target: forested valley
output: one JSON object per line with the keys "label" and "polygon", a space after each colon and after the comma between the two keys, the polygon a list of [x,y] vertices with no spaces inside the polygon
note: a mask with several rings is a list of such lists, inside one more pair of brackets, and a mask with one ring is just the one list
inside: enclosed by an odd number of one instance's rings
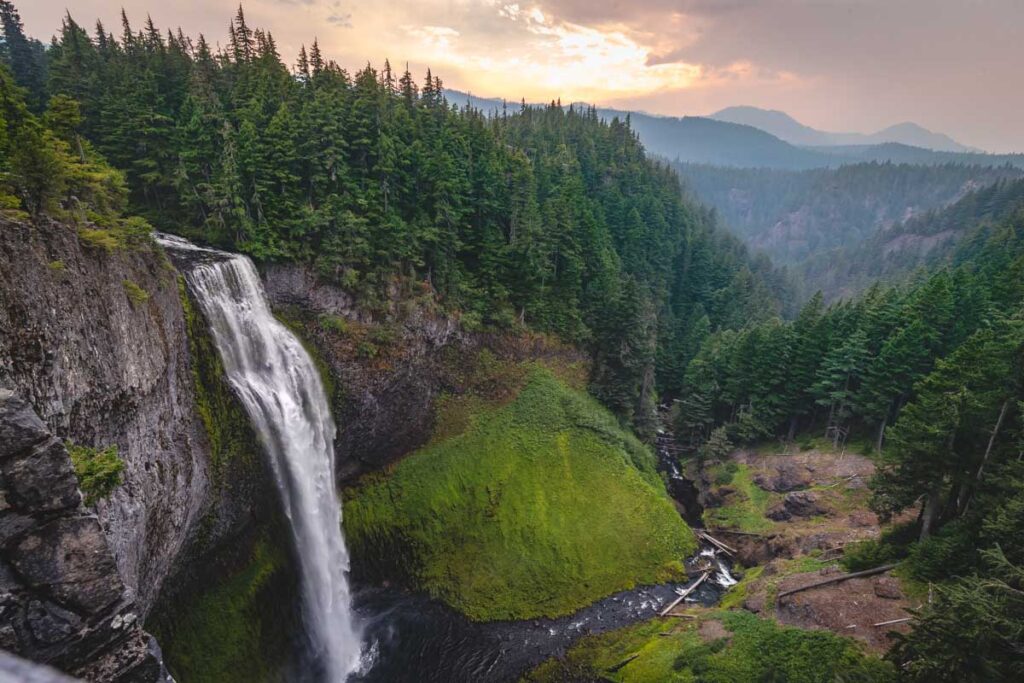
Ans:
{"label": "forested valley", "polygon": [[[958,163],[919,165],[874,162],[799,171],[764,168],[734,168],[674,163],[691,196],[715,208],[719,220],[756,251],[764,251],[776,263],[789,269],[804,301],[820,289],[828,302],[856,296],[878,279],[899,280],[919,267],[939,260],[985,210],[998,210],[1002,192],[1014,193],[1010,181],[1021,177],[1020,169],[1007,165],[975,166]],[[962,203],[959,222],[944,210],[974,192],[980,193],[974,204]],[[944,220],[933,220],[933,214],[945,215]]]}
{"label": "forested valley", "polygon": [[[158,680],[151,669],[108,668],[106,649],[129,636],[70,636],[74,629],[106,629],[115,608],[141,659],[153,632],[177,680],[284,680],[303,667],[337,680],[415,680],[387,619],[450,610],[466,644],[490,626],[494,661],[461,656],[496,680],[1009,681],[1024,677],[1024,181],[1012,167],[863,163],[800,171],[711,167],[652,159],[628,118],[605,119],[594,106],[510,105],[492,113],[448,104],[440,74],[371,64],[351,73],[326,56],[315,39],[290,57],[238,7],[225,43],[153,25],[85,28],[70,11],[49,46],[27,36],[12,2],[0,0],[0,263],[0,435],[0,464],[14,508],[1,508],[0,561],[13,567],[10,639],[0,611],[0,647],[93,680]],[[771,607],[751,608],[745,592],[772,574],[706,533],[767,538],[769,502],[790,505],[795,488],[746,485],[753,457],[776,451],[863,463],[872,475],[855,490],[856,473],[795,491],[823,500],[835,494],[874,531],[831,545],[785,547],[786,574],[896,570],[908,616],[867,626],[903,625],[883,647],[777,620],[784,593],[770,583]],[[310,605],[302,519],[267,511],[298,492],[334,506],[322,526],[349,539],[355,595],[352,662],[310,645],[317,621],[281,605]],[[106,573],[126,582],[104,601],[67,597],[67,580],[23,540],[64,515],[94,521]],[[259,431],[272,402],[294,423],[310,421],[327,485],[296,486],[304,470],[261,469],[255,451],[287,452],[285,420]],[[257,410],[241,377],[275,370],[278,357],[302,367],[293,411],[282,379]],[[166,524],[137,512],[169,490],[180,487],[182,517]],[[567,635],[574,618],[625,609],[627,597],[648,609]],[[341,536],[333,567],[348,620],[348,554]],[[224,332],[261,341],[254,352],[231,351]],[[54,503],[38,492],[48,477],[71,492]],[[707,579],[700,601],[685,614],[670,611]],[[531,643],[512,664],[499,664],[511,639]],[[827,527],[838,513],[822,508],[800,517]],[[528,639],[547,632],[564,640],[546,650]],[[456,669],[424,648],[442,678]],[[684,501],[676,494],[681,481],[703,490]]]}

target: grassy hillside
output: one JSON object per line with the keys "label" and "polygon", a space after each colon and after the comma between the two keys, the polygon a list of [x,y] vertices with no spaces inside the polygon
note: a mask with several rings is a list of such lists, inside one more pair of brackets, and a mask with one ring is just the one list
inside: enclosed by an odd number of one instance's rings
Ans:
{"label": "grassy hillside", "polygon": [[[344,526],[354,556],[425,590],[478,621],[563,615],[617,590],[682,576],[682,559],[696,549],[696,542],[666,496],[649,451],[627,433],[597,403],[538,367],[532,369],[522,390],[505,406],[493,407],[484,402],[460,401],[443,402],[438,422],[442,437],[397,464],[388,474],[370,477],[357,490],[345,491]],[[457,420],[445,415],[446,409],[460,412]]]}
{"label": "grassy hillside", "polygon": [[630,683],[651,683],[704,681],[710,683],[759,683],[767,681],[785,681],[789,683],[830,683],[837,681],[878,683],[895,680],[895,672],[890,665],[864,653],[856,642],[822,631],[809,631],[784,627],[746,612],[719,612],[702,615],[698,620],[657,619],[582,640],[561,659],[550,659],[525,677],[524,681],[541,682],[596,680]]}

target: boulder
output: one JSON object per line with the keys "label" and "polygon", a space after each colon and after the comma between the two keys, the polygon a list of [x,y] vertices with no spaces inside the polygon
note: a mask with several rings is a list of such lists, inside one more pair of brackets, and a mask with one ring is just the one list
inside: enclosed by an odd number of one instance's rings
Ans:
{"label": "boulder", "polygon": [[4,498],[7,505],[18,510],[44,511],[48,512],[78,507],[80,500],[77,479],[65,448],[58,440],[50,438],[18,455],[0,462],[0,473],[3,477]]}
{"label": "boulder", "polygon": [[785,508],[792,516],[801,517],[809,517],[826,513],[828,510],[819,504],[817,496],[813,493],[802,491],[787,493],[782,501]]}
{"label": "boulder", "polygon": [[[3,456],[0,460],[0,606],[0,648],[78,675],[85,679],[117,683],[147,683],[164,680],[162,664],[148,644],[150,636],[141,629],[132,600],[121,579],[115,559],[96,515],[83,508],[70,457],[63,443],[53,437],[33,410],[9,391],[0,391],[0,431]],[[11,678],[0,659],[0,680],[30,680],[27,669],[22,677]]]}
{"label": "boulder", "polygon": [[755,475],[754,483],[762,489],[778,493],[785,493],[797,490],[806,489],[812,482],[811,474],[807,467],[788,461],[780,462],[772,471]]}
{"label": "boulder", "polygon": [[0,462],[48,438],[49,432],[42,421],[31,408],[28,403],[14,394],[12,390],[0,388]]}
{"label": "boulder", "polygon": [[123,586],[117,573],[117,568],[97,519],[90,514],[77,517],[58,519],[32,530],[12,544],[8,551],[10,564],[32,587],[42,590],[59,603],[89,614],[98,613],[122,597]]}
{"label": "boulder", "polygon": [[899,581],[895,577],[885,575],[876,577],[873,581],[873,590],[876,596],[887,599],[897,600],[902,598],[903,595]]}
{"label": "boulder", "polygon": [[789,521],[792,517],[792,515],[781,501],[772,505],[765,513],[766,517],[774,521],[784,522]]}

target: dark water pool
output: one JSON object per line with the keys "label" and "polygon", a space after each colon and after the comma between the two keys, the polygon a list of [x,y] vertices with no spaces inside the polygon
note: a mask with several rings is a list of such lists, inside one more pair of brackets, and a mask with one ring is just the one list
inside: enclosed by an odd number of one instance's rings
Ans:
{"label": "dark water pool", "polygon": [[[516,680],[525,672],[550,657],[560,655],[580,637],[615,629],[653,617],[677,596],[675,590],[689,585],[695,578],[687,583],[674,583],[625,591],[606,598],[567,617],[509,622],[473,623],[436,601],[420,595],[406,593],[396,589],[367,587],[358,590],[355,597],[356,610],[364,621],[368,669],[349,680],[370,683],[399,682],[498,682]],[[691,604],[715,605],[729,580],[706,581],[686,601]],[[691,566],[707,560],[706,550],[704,557],[698,556],[690,561]]]}

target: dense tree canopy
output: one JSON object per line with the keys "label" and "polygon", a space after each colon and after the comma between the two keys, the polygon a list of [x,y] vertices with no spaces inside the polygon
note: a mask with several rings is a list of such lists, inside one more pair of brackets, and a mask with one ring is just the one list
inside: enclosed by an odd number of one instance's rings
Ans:
{"label": "dense tree canopy", "polygon": [[[988,209],[978,208],[974,225],[944,267],[901,288],[875,286],[859,299],[824,308],[820,295],[813,298],[791,324],[772,320],[740,330],[723,330],[708,336],[686,370],[681,402],[676,405],[676,429],[694,455],[719,459],[733,444],[769,438],[791,438],[799,430],[817,431],[834,442],[876,453],[880,466],[872,483],[872,508],[886,518],[908,509],[918,511],[912,546],[890,538],[875,557],[908,554],[908,572],[917,579],[942,582],[938,599],[922,610],[915,628],[890,654],[910,681],[1015,680],[1021,676],[1024,543],[1024,256],[1024,211],[1018,210],[993,223]],[[983,207],[974,196],[964,199],[968,207]]]}
{"label": "dense tree canopy", "polygon": [[250,27],[241,8],[231,22],[227,48],[215,52],[207,40],[159,30],[149,21],[138,31],[125,18],[118,38],[99,23],[91,36],[69,14],[47,54],[48,90],[62,109],[77,106],[81,118],[64,131],[92,145],[125,175],[130,209],[159,228],[266,259],[307,262],[323,276],[357,294],[370,309],[399,293],[429,291],[468,325],[529,326],[590,348],[596,358],[592,391],[623,417],[650,434],[656,392],[677,390],[684,366],[709,331],[762,319],[779,311],[776,294],[785,284],[766,259],[750,259],[741,244],[717,230],[709,213],[683,200],[673,171],[648,159],[626,120],[601,121],[594,109],[515,106],[493,117],[447,105],[440,78],[428,73],[420,85],[407,71],[366,67],[352,75],[324,57],[317,43],[301,51],[293,69],[284,65],[271,33]]}

